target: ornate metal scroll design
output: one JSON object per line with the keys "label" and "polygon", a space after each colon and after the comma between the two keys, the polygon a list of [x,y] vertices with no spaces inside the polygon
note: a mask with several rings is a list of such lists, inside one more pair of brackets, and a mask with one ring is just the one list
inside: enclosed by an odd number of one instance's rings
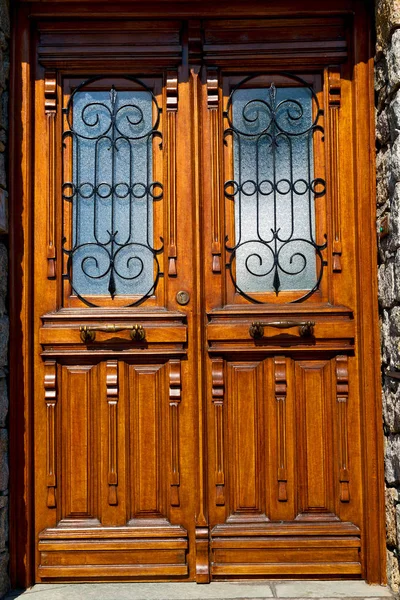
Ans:
{"label": "ornate metal scroll design", "polygon": [[212,177],[211,184],[211,194],[212,238],[212,245],[211,249],[212,255],[212,271],[215,273],[221,273],[221,225],[220,202],[220,175],[221,171],[220,166],[220,147],[219,122],[218,69],[209,69],[207,72],[207,104],[209,112],[210,126],[210,137],[212,146],[211,153],[211,173]]}
{"label": "ornate metal scroll design", "polygon": [[224,390],[224,363],[223,359],[212,359],[212,400],[214,407],[215,447],[215,459],[216,465],[215,474],[216,496],[216,505],[225,506],[225,482],[224,465],[223,420]]}
{"label": "ornate metal scroll design", "polygon": [[56,508],[56,496],[55,492],[57,483],[56,476],[56,426],[55,421],[56,417],[57,391],[57,365],[55,361],[46,361],[44,364],[44,387],[45,391],[44,396],[46,407],[46,469],[47,491],[47,506],[50,508]]}
{"label": "ornate metal scroll design", "polygon": [[[237,156],[237,168],[236,179],[226,180],[224,186],[225,197],[238,203],[236,230],[236,243],[232,245],[227,235],[225,247],[230,256],[227,266],[236,291],[249,301],[255,303],[263,303],[238,285],[235,263],[239,252],[249,250],[243,266],[249,275],[259,278],[265,278],[271,275],[273,289],[277,297],[281,291],[281,276],[298,277],[308,266],[307,253],[311,247],[315,255],[316,267],[316,281],[312,288],[291,302],[301,302],[319,290],[325,264],[322,253],[328,243],[318,244],[315,238],[314,227],[313,200],[325,195],[326,185],[324,178],[314,177],[313,152],[313,140],[316,132],[324,133],[319,121],[321,113],[317,96],[312,88],[301,77],[288,73],[281,74],[308,91],[315,107],[312,118],[307,122],[305,110],[301,103],[293,97],[277,102],[277,89],[273,82],[268,90],[268,98],[253,99],[245,103],[241,112],[242,128],[235,126],[233,115],[233,104],[238,90],[248,88],[253,79],[255,88],[258,75],[251,75],[242,80],[231,92],[224,116],[227,126],[224,132],[225,145],[229,137],[233,139],[233,154]],[[242,213],[243,201],[244,197],[255,197],[256,212],[255,236],[247,240],[243,228]],[[307,178],[294,178],[294,140],[304,140],[307,159],[306,170],[308,174]],[[307,215],[307,237],[296,234],[295,199],[305,198],[304,209]],[[255,179],[244,180],[244,166],[243,145],[253,142],[252,152],[254,161]],[[267,235],[262,220],[262,209],[270,196],[272,200],[272,216],[273,226]],[[287,153],[287,176],[281,177],[277,168],[279,153],[283,148]],[[288,235],[284,234],[278,218],[278,209],[287,210],[290,224]],[[288,196],[288,200],[282,201],[282,196]]]}
{"label": "ornate metal scroll design", "polygon": [[341,502],[349,502],[350,498],[349,483],[350,479],[349,474],[348,435],[348,428],[347,411],[349,391],[348,357],[344,355],[336,357],[336,388],[338,412],[339,446],[339,453],[340,461],[339,468],[340,498]]}
{"label": "ornate metal scroll design", "polygon": [[180,486],[180,463],[179,440],[179,405],[181,401],[181,365],[179,360],[169,360],[169,394],[170,416],[171,438],[171,461],[170,484],[170,500],[171,506],[180,506],[179,488]]}
{"label": "ornate metal scroll design", "polygon": [[341,81],[339,68],[328,68],[327,73],[329,98],[328,96],[329,112],[329,132],[331,153],[330,168],[330,183],[332,202],[333,224],[334,229],[333,234],[333,272],[342,272],[341,258],[342,254],[341,227],[340,198],[340,158],[339,121],[341,102]]}
{"label": "ornate metal scroll design", "polygon": [[[164,240],[160,237],[160,247],[153,247],[150,204],[163,198],[163,186],[161,182],[152,180],[152,165],[153,139],[162,137],[159,127],[161,110],[153,93],[144,83],[133,77],[123,76],[147,93],[152,105],[152,123],[147,128],[142,108],[133,101],[129,103],[120,103],[117,89],[113,85],[109,92],[109,102],[89,101],[81,108],[79,116],[74,113],[74,101],[78,93],[86,91],[87,87],[103,77],[94,77],[80,84],[71,95],[63,112],[66,118],[66,128],[63,133],[63,143],[66,148],[67,140],[71,139],[73,159],[72,180],[65,176],[64,167],[63,202],[72,203],[75,209],[73,233],[70,247],[66,247],[67,239],[65,232],[67,226],[64,222],[63,251],[68,257],[64,278],[69,281],[74,294],[89,306],[97,306],[94,302],[79,291],[79,285],[73,277],[74,262],[89,280],[108,280],[108,293],[112,300],[117,294],[117,279],[134,282],[146,271],[146,257],[151,257],[152,271],[152,282],[148,289],[127,306],[137,306],[153,294],[162,275],[158,255],[164,251]],[[83,201],[93,201],[93,230],[88,238],[81,241],[79,231],[85,225],[80,222],[79,203]],[[80,161],[86,143],[90,143],[90,149],[93,153],[93,174],[91,182],[82,180]],[[135,203],[146,202],[147,216],[143,223],[144,241],[135,241]],[[127,234],[120,234],[116,226],[117,201],[125,200],[127,204]],[[124,170],[126,174],[122,181],[116,167],[117,154],[124,148],[128,151],[130,164]],[[135,181],[135,166],[144,155],[146,162],[146,181]],[[100,150],[103,160],[107,149],[109,174],[106,181],[102,181],[99,166]],[[112,200],[108,218],[98,222],[99,205],[107,199]],[[137,147],[138,140],[145,143],[146,150]]]}
{"label": "ornate metal scroll design", "polygon": [[178,107],[178,77],[177,73],[172,72],[167,74],[166,92],[167,96],[167,107],[168,161],[168,211],[169,233],[168,262],[168,275],[172,277],[177,276],[177,208],[176,185],[176,115]]}
{"label": "ornate metal scroll design", "polygon": [[54,279],[56,275],[55,211],[56,198],[55,177],[55,171],[56,167],[55,163],[56,151],[55,142],[56,144],[55,126],[57,107],[57,79],[56,72],[52,71],[46,71],[44,80],[45,112],[47,120],[48,175],[47,188],[47,252],[48,270],[47,275],[48,279]]}
{"label": "ornate metal scroll design", "polygon": [[286,361],[285,357],[274,357],[275,396],[277,407],[277,429],[278,471],[277,475],[278,481],[278,502],[286,502],[288,498],[287,491],[287,465],[286,442],[286,406],[287,386]]}
{"label": "ornate metal scroll design", "polygon": [[117,421],[118,389],[118,361],[107,361],[106,366],[106,381],[107,393],[108,415],[108,484],[109,488],[108,497],[108,501],[109,505],[118,505],[117,489],[118,481],[117,456]]}

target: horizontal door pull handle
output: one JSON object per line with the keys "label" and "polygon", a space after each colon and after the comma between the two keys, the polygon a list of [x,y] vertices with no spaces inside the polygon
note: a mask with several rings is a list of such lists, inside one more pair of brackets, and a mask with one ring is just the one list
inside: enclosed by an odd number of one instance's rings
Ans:
{"label": "horizontal door pull handle", "polygon": [[254,339],[261,339],[264,335],[264,327],[271,327],[281,329],[289,329],[295,327],[299,327],[299,333],[301,337],[308,337],[313,335],[314,330],[315,322],[309,321],[277,321],[275,322],[253,322],[249,328],[249,332],[250,336]]}
{"label": "horizontal door pull handle", "polygon": [[130,336],[132,340],[137,341],[143,341],[146,336],[145,330],[142,325],[137,324],[129,326],[119,326],[112,324],[114,325],[86,326],[80,326],[80,337],[84,343],[91,342],[95,341],[97,331],[108,333],[115,333],[123,331],[130,331]]}

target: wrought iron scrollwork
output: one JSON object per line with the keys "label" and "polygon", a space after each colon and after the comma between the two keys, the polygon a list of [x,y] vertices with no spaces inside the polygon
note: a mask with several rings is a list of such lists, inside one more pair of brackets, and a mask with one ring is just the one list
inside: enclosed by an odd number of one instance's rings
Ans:
{"label": "wrought iron scrollwork", "polygon": [[[234,178],[225,182],[224,187],[225,198],[235,202],[235,245],[226,236],[225,248],[229,255],[227,265],[236,291],[251,302],[262,303],[254,294],[255,291],[274,291],[277,296],[283,289],[300,290],[300,296],[292,302],[299,302],[309,297],[319,288],[323,273],[324,261],[322,252],[326,247],[326,234],[324,244],[316,243],[314,201],[325,194],[326,188],[325,180],[314,175],[313,144],[316,132],[323,134],[323,128],[319,123],[321,112],[315,92],[304,80],[295,75],[283,73],[290,83],[285,89],[286,96],[278,97],[279,91],[273,83],[267,89],[256,82],[260,75],[251,75],[242,80],[231,92],[224,116],[227,126],[224,132],[224,143],[228,144],[228,138],[232,138],[234,163]],[[265,282],[248,288],[238,279],[238,255],[240,259],[240,268],[247,278]],[[300,89],[308,96],[308,109],[290,90]],[[243,222],[247,208],[251,207],[254,217],[246,232]],[[309,281],[312,273],[313,280],[306,290],[300,278],[307,271]],[[253,97],[245,96],[240,90],[252,90]],[[302,224],[299,229],[298,216],[301,212]],[[241,95],[241,99],[235,109],[235,100]],[[303,163],[299,171],[299,159]]]}
{"label": "wrought iron scrollwork", "polygon": [[[67,235],[63,235],[63,251],[68,257],[64,276],[70,283],[73,293],[89,306],[97,306],[93,300],[96,295],[129,296],[128,306],[138,305],[152,295],[162,274],[158,256],[165,249],[162,237],[158,248],[153,246],[153,231],[152,202],[163,199],[163,183],[152,180],[153,139],[162,137],[159,127],[161,110],[151,89],[138,79],[124,75],[129,88],[141,93],[143,100],[139,102],[137,93],[120,92],[113,85],[107,95],[104,91],[96,96],[93,90],[105,88],[95,86],[103,77],[94,77],[80,84],[72,93],[64,111],[66,124],[63,134],[63,146],[70,146],[73,166],[67,174],[64,166],[63,201],[72,204],[72,236],[67,248]],[[64,222],[64,233],[70,225]],[[146,102],[146,114],[142,102]]]}

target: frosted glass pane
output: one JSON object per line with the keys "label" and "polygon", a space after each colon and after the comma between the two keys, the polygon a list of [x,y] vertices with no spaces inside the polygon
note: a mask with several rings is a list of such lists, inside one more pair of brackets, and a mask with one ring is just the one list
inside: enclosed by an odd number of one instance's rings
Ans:
{"label": "frosted glass pane", "polygon": [[226,195],[235,202],[235,244],[234,248],[237,286],[244,293],[255,292],[294,290],[311,290],[317,283],[317,250],[315,242],[315,190],[320,188],[314,180],[313,153],[313,140],[312,91],[303,87],[277,88],[273,87],[262,89],[237,89],[232,96],[232,131],[234,154],[234,181],[225,183]]}
{"label": "frosted glass pane", "polygon": [[117,91],[85,91],[77,92],[73,99],[73,121],[72,125],[73,163],[72,193],[73,221],[72,287],[80,296],[110,295],[144,295],[152,291],[154,282],[153,227],[153,196],[160,194],[160,188],[152,183],[152,132],[152,97],[149,91]]}

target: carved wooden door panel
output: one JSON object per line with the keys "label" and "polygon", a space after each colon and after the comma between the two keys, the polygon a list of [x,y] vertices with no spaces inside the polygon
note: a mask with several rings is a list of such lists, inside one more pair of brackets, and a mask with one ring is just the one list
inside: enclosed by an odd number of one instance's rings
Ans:
{"label": "carved wooden door panel", "polygon": [[[228,8],[214,21],[210,5],[201,19],[183,17],[175,6],[173,18],[161,8],[162,20],[129,18],[125,20],[37,18],[37,63],[34,75],[33,268],[35,519],[36,581],[184,580],[253,577],[380,577],[378,517],[371,507],[379,495],[366,475],[369,467],[379,468],[368,445],[378,432],[373,421],[375,373],[362,368],[377,333],[368,321],[373,315],[372,254],[372,213],[369,205],[368,126],[355,128],[369,83],[363,52],[352,47],[349,13],[276,19],[256,13],[230,20]],[[359,231],[369,227],[370,255],[361,244]]]}
{"label": "carved wooden door panel", "polygon": [[[180,92],[181,107],[178,112],[179,22],[164,21],[162,34],[154,30],[154,22],[125,23],[125,30],[114,34],[102,23],[95,42],[108,40],[109,48],[100,64],[90,57],[91,34],[87,22],[63,32],[63,24],[52,21],[40,25],[37,75],[35,211],[35,312],[38,324],[35,375],[35,426],[37,577],[39,581],[183,578],[193,573],[196,500],[195,392],[197,367],[196,336],[193,332],[193,308],[197,304],[193,280],[195,248],[191,210],[183,210],[191,180],[191,163],[184,163],[189,102],[184,90]],[[84,40],[88,43],[88,56],[65,62],[63,58]],[[128,48],[130,41],[146,40],[147,65],[134,54],[144,55],[143,48]],[[120,42],[128,45],[124,59],[118,59]],[[152,35],[159,45],[151,48]],[[182,165],[177,179],[177,161]],[[47,55],[50,45],[57,49]]]}
{"label": "carved wooden door panel", "polygon": [[[260,576],[360,576],[364,569],[361,441],[362,395],[359,378],[364,376],[357,330],[360,316],[358,285],[364,258],[356,244],[357,188],[352,153],[357,146],[357,130],[351,130],[355,93],[351,52],[345,41],[346,23],[339,19],[324,24],[323,37],[334,39],[332,26],[337,34],[328,57],[313,54],[311,42],[306,60],[287,49],[277,58],[270,49],[281,34],[266,21],[207,22],[204,35],[206,42],[203,106],[204,132],[203,155],[209,158],[203,181],[206,213],[213,217],[205,222],[208,413],[207,417],[210,550],[211,577]],[[249,30],[252,43],[244,41]]]}

